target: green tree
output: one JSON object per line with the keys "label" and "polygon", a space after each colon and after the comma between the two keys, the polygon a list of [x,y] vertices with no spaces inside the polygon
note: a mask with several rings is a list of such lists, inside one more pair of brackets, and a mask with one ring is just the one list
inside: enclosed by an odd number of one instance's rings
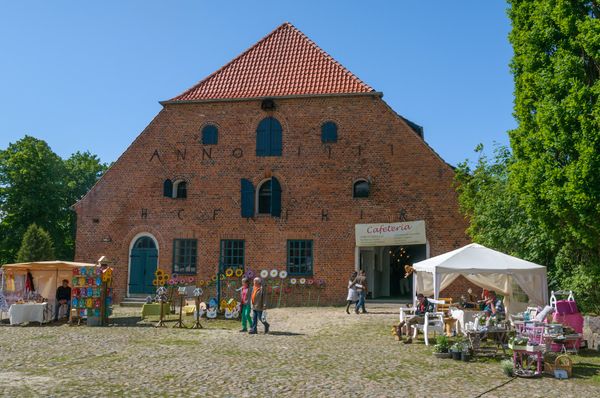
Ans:
{"label": "green tree", "polygon": [[14,261],[22,238],[28,226],[35,223],[48,231],[54,243],[56,258],[68,260],[73,258],[75,237],[75,214],[71,207],[88,191],[107,168],[96,156],[88,152],[77,152],[64,161],[51,150],[45,142],[26,135],[24,138],[9,146],[6,150],[0,151],[0,264]]}
{"label": "green tree", "polygon": [[31,224],[25,232],[19,251],[18,250],[16,261],[19,262],[47,261],[54,260],[54,250],[52,240],[50,236],[46,231],[35,224]]}
{"label": "green tree", "polygon": [[577,290],[583,302],[590,306],[599,296],[588,289],[600,274],[600,105],[598,101],[600,93],[600,8],[596,0],[510,0],[509,16],[512,22],[512,30],[509,37],[515,51],[511,66],[515,83],[515,116],[519,126],[509,133],[514,160],[510,168],[510,183],[528,217],[540,226],[552,242],[555,255],[552,273],[563,285]]}
{"label": "green tree", "polygon": [[[0,262],[5,263],[14,261],[23,236],[30,225],[35,223],[48,232],[54,242],[61,242],[64,234],[61,221],[66,215],[64,203],[65,191],[63,179],[65,168],[62,159],[55,154],[44,141],[26,135],[24,138],[8,146],[6,150],[0,151]],[[63,252],[58,246],[57,255],[61,256]]]}

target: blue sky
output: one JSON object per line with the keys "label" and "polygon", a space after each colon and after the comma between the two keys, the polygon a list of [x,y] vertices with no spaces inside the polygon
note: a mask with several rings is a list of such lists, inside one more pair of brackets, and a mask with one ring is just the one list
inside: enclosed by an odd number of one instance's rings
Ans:
{"label": "blue sky", "polygon": [[240,1],[60,1],[19,1],[0,1],[0,149],[28,134],[46,141],[63,158],[78,150],[89,150],[107,162],[115,161],[161,108],[157,101],[171,98],[220,67],[285,21],[289,21],[365,82],[384,94],[384,100],[397,112],[424,127],[426,141],[448,162],[455,165],[466,158],[475,158],[473,148],[481,142],[490,150],[493,142],[508,144],[507,131],[517,126],[512,116],[513,84],[508,65],[513,52],[507,39],[510,28],[504,0],[418,1]]}

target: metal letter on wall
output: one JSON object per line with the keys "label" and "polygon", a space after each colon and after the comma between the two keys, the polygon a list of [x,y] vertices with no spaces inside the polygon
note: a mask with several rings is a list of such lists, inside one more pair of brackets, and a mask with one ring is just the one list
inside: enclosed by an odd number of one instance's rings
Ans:
{"label": "metal letter on wall", "polygon": [[327,210],[323,209],[322,212],[321,217],[323,222],[324,221],[328,221],[328,214]]}
{"label": "metal letter on wall", "polygon": [[161,161],[159,153],[157,149],[156,148],[152,155],[150,161],[150,162],[155,158],[153,157],[157,157],[159,161]]}
{"label": "metal letter on wall", "polygon": [[184,160],[185,160],[186,155],[187,151],[186,147],[185,149],[184,147],[183,152],[179,149],[176,149],[177,159],[177,161]]}
{"label": "metal letter on wall", "polygon": [[184,220],[183,219],[182,213],[184,212],[184,209],[179,209],[177,212],[177,216],[180,220]]}
{"label": "metal letter on wall", "polygon": [[202,151],[202,160],[204,160],[206,156],[207,157],[212,160],[212,148],[209,148],[208,151],[203,146]]}

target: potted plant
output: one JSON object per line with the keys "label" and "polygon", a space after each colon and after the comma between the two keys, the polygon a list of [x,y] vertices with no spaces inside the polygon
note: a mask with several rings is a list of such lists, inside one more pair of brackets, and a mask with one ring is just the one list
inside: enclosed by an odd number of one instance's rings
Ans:
{"label": "potted plant", "polygon": [[443,335],[441,335],[436,338],[436,343],[433,347],[433,355],[437,357],[438,358],[450,358],[451,354],[447,351],[449,351],[449,342],[447,336]]}
{"label": "potted plant", "polygon": [[452,355],[452,359],[457,360],[461,360],[462,344],[463,343],[455,342],[450,348],[450,350]]}
{"label": "potted plant", "polygon": [[471,353],[468,344],[463,343],[461,353],[461,360],[465,362],[466,362],[470,361],[471,357]]}
{"label": "potted plant", "polygon": [[528,337],[513,337],[509,339],[509,348],[515,350],[526,350],[528,341]]}

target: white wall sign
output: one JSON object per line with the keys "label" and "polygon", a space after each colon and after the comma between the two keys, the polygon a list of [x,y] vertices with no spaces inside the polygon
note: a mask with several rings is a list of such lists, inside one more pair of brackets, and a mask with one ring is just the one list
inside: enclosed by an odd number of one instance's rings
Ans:
{"label": "white wall sign", "polygon": [[355,224],[355,230],[356,246],[360,247],[379,246],[390,246],[405,245],[426,244],[425,226],[425,222],[421,220],[419,221],[392,223],[370,224]]}

